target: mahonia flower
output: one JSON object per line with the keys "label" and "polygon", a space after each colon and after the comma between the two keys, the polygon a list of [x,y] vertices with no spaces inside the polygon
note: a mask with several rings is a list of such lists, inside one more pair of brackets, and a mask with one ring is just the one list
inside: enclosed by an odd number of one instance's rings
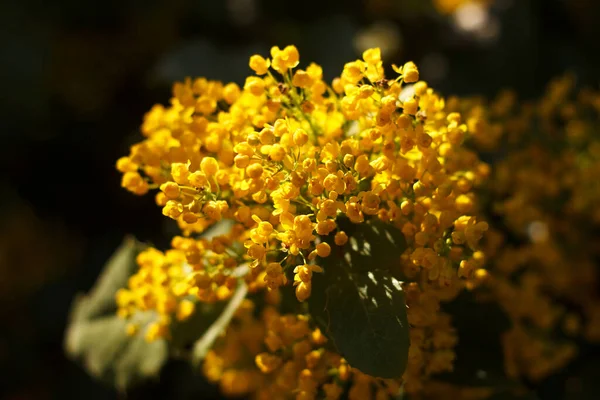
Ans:
{"label": "mahonia flower", "polygon": [[[223,219],[236,222],[227,235],[208,240],[177,237],[166,254],[152,248],[138,257],[139,271],[118,295],[119,314],[134,321],[137,311],[157,311],[157,322],[146,330],[147,338],[168,337],[169,320],[187,318],[194,312],[194,303],[224,300],[230,296],[241,271],[252,292],[293,290],[300,303],[311,297],[313,275],[324,273],[326,259],[351,239],[338,223],[343,219],[357,225],[379,220],[400,230],[408,243],[398,265],[407,279],[403,284],[407,299],[411,341],[408,367],[403,379],[407,393],[419,392],[431,375],[452,369],[456,336],[448,315],[440,311],[440,303],[454,298],[461,290],[484,275],[485,256],[477,247],[489,225],[478,217],[478,201],[474,191],[486,180],[490,168],[463,144],[470,131],[460,112],[448,111],[445,100],[420,79],[418,67],[410,61],[394,69],[396,76],[386,79],[380,49],[367,49],[359,60],[347,63],[330,85],[324,81],[321,67],[313,63],[299,70],[299,52],[294,46],[272,47],[269,58],[254,54],[248,64],[256,75],[248,76],[243,87],[200,78],[175,84],[170,106],[155,106],[146,115],[141,129],[146,139],[131,147],[130,154],[116,163],[123,176],[123,187],[138,195],[158,189],[155,199],[164,216],[176,220],[184,235],[196,235]],[[249,329],[230,328],[224,336],[225,348],[247,342],[246,334],[263,341],[268,348],[256,352],[251,368],[243,372],[232,367],[239,364],[235,350],[214,350],[205,361],[204,373],[231,395],[255,393],[257,398],[280,398],[292,392],[307,400],[321,393],[334,400],[347,390],[351,399],[370,398],[373,385],[377,386],[377,399],[397,394],[399,381],[382,382],[353,369],[339,356],[323,349],[323,341],[306,315],[280,316],[270,311],[264,322],[244,319]],[[336,381],[326,371],[336,369]],[[352,379],[352,385],[341,384]]]}

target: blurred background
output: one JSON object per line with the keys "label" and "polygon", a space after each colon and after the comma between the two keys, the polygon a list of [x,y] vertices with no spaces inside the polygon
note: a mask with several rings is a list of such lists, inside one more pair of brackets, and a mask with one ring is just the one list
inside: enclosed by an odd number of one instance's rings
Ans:
{"label": "blurred background", "polygon": [[[339,74],[344,63],[358,57],[365,48],[380,46],[386,65],[413,60],[419,65],[422,77],[444,94],[493,96],[503,88],[515,88],[523,99],[538,96],[550,78],[569,70],[576,73],[580,83],[597,86],[600,63],[600,2],[593,0],[307,0],[301,2],[266,0],[196,0],[56,1],[25,0],[0,2],[0,17],[0,247],[0,399],[119,399],[117,392],[94,381],[79,366],[64,358],[62,344],[70,303],[76,294],[89,290],[110,255],[128,232],[159,247],[166,247],[174,231],[155,205],[152,196],[136,197],[122,189],[114,163],[139,138],[138,129],[144,113],[155,103],[168,103],[172,82],[191,75],[241,83],[250,72],[246,60],[253,53],[267,54],[272,45],[296,44],[300,51],[302,65],[312,60],[322,65],[328,80]],[[158,382],[151,382],[129,394],[128,398],[214,398],[217,392],[192,374],[185,365],[173,362],[165,367]],[[571,375],[579,373],[576,366],[539,384],[540,399],[564,398]]]}

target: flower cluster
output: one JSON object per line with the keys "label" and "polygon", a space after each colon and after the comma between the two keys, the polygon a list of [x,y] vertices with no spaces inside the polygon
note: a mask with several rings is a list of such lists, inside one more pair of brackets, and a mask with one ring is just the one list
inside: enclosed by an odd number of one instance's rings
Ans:
{"label": "flower cluster", "polygon": [[[120,289],[116,296],[119,316],[130,319],[128,329],[131,334],[137,333],[139,327],[138,321],[144,320],[143,312],[152,311],[157,314],[156,321],[145,328],[145,336],[150,341],[163,337],[169,337],[169,326],[173,318],[183,322],[193,314],[197,302],[212,303],[229,299],[237,285],[241,270],[237,268],[242,258],[241,250],[231,246],[243,230],[240,226],[232,228],[228,234],[214,237],[210,240],[204,239],[195,239],[178,236],[172,240],[172,248],[164,253],[154,248],[149,248],[141,252],[136,259],[139,269],[129,280],[127,288]],[[251,292],[264,288],[264,282],[251,273],[244,276]]]}
{"label": "flower cluster", "polygon": [[[139,272],[130,279],[129,287],[118,293],[119,313],[133,322],[138,311],[156,311],[161,318],[144,333],[150,339],[167,335],[171,317],[184,319],[192,313],[194,301],[209,302],[227,299],[237,279],[245,279],[253,291],[293,290],[300,303],[311,297],[313,275],[323,273],[327,257],[335,257],[334,248],[344,246],[352,236],[340,227],[340,219],[359,225],[376,219],[390,225],[404,236],[407,245],[397,264],[404,278],[411,342],[408,367],[403,379],[408,392],[420,392],[424,380],[434,373],[452,370],[457,339],[449,316],[440,310],[440,303],[454,298],[465,286],[474,286],[486,276],[484,254],[477,245],[489,225],[476,217],[479,206],[474,192],[486,179],[491,169],[463,144],[469,127],[458,112],[449,112],[444,99],[419,78],[419,71],[412,61],[394,69],[395,77],[386,79],[379,49],[366,50],[361,59],[346,64],[340,76],[327,85],[320,66],[313,63],[300,70],[298,49],[291,45],[284,48],[273,47],[269,59],[254,54],[248,63],[255,74],[247,78],[243,87],[199,78],[175,84],[170,106],[155,106],[145,117],[142,129],[145,139],[132,147],[129,155],[118,160],[117,167],[123,174],[122,186],[138,195],[157,188],[156,201],[165,216],[177,221],[185,235],[192,236],[223,220],[235,221],[229,233],[210,240],[176,237],[170,251],[147,250],[138,257]],[[321,390],[334,399],[346,389],[360,398],[371,387],[374,379],[355,371],[351,388],[339,383],[348,380],[350,368],[340,356],[326,351],[310,317],[304,314],[280,316],[275,310],[264,310],[260,321],[244,320],[248,327],[237,331],[233,326],[226,332],[223,350],[215,350],[206,360],[205,373],[232,395],[244,392],[269,393],[296,388],[299,398],[313,398]],[[256,364],[269,378],[256,379],[256,371],[240,376],[226,366],[236,364],[241,342],[262,337],[268,350],[256,354]],[[336,368],[339,380],[332,384],[326,369]],[[384,392],[393,386],[377,382]]]}
{"label": "flower cluster", "polygon": [[457,109],[469,110],[467,119],[472,132],[474,145],[485,152],[496,148],[499,157],[485,191],[489,201],[484,207],[488,215],[498,216],[503,223],[493,227],[487,239],[486,256],[492,259],[490,286],[497,301],[511,318],[513,326],[504,338],[506,369],[511,376],[523,376],[537,381],[561,368],[576,355],[578,340],[600,341],[600,300],[597,289],[597,267],[598,247],[592,242],[600,220],[597,205],[600,198],[597,174],[600,169],[600,142],[596,134],[600,124],[600,92],[585,90],[575,93],[573,76],[566,76],[552,82],[543,98],[535,103],[517,104],[515,95],[505,91],[489,106],[479,100],[453,102]]}
{"label": "flower cluster", "polygon": [[327,340],[320,330],[312,328],[308,317],[304,315],[280,314],[277,309],[277,298],[270,298],[270,305],[262,309],[259,315],[255,314],[255,305],[249,300],[245,300],[238,310],[234,319],[221,339],[208,354],[203,365],[203,372],[211,382],[218,383],[223,393],[232,396],[245,396],[252,395],[258,399],[284,399],[292,397],[299,399],[324,398],[330,400],[338,400],[345,392],[351,400],[374,398],[387,398],[395,396],[400,392],[400,386],[397,380],[377,379],[364,374],[353,368],[338,354],[328,349]]}

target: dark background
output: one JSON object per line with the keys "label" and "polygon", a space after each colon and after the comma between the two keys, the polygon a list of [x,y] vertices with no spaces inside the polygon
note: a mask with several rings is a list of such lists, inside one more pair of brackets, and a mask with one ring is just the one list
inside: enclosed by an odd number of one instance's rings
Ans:
{"label": "dark background", "polygon": [[[428,0],[317,0],[291,1],[273,0],[75,1],[10,0],[0,5],[0,399],[107,399],[119,397],[112,390],[93,381],[83,370],[63,356],[62,340],[70,304],[76,293],[90,289],[107,258],[127,233],[166,248],[173,231],[154,204],[152,196],[136,197],[120,188],[120,176],[114,168],[115,160],[128,152],[128,146],[141,137],[136,134],[144,113],[155,103],[168,103],[171,82],[190,75],[241,83],[250,71],[246,63],[251,53],[267,54],[272,45],[296,44],[300,51],[302,65],[314,60],[322,65],[329,80],[339,73],[344,63],[357,58],[365,47],[382,46],[386,64],[413,60],[419,65],[422,77],[444,94],[492,96],[506,87],[515,88],[524,99],[539,96],[549,79],[568,70],[576,73],[580,83],[597,86],[600,61],[600,2],[593,0],[497,0],[488,11],[487,18],[474,32],[459,28],[455,16],[437,13]],[[216,393],[183,366],[173,362],[166,367],[159,381],[136,390],[127,398],[210,398]],[[566,398],[570,376],[585,368],[580,362],[538,386],[540,398]]]}

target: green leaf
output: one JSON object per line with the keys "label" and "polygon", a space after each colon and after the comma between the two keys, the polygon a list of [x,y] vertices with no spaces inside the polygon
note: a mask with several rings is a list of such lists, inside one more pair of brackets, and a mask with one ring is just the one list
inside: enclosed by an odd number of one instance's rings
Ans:
{"label": "green leaf", "polygon": [[126,335],[125,330],[126,321],[113,316],[108,316],[94,320],[77,322],[70,325],[67,333],[66,348],[68,353],[72,356],[82,357],[86,369],[94,376],[101,377],[105,375],[117,353],[121,351],[122,347],[122,341]]}
{"label": "green leaf", "polygon": [[246,283],[240,280],[236,291],[221,314],[209,328],[205,332],[202,337],[195,342],[192,353],[192,362],[197,365],[202,361],[216,340],[227,327],[228,326],[236,311],[246,296],[248,289]]}
{"label": "green leaf", "polygon": [[[332,254],[324,259],[318,259],[317,263],[325,269],[324,274],[314,273],[312,280],[312,294],[308,301],[310,313],[324,333],[328,336],[337,349],[352,366],[369,375],[384,378],[396,378],[401,376],[406,368],[409,344],[409,327],[407,319],[405,298],[400,283],[394,276],[399,268],[401,254],[406,247],[403,235],[399,230],[378,220],[356,225],[343,220],[338,224],[349,236],[349,242],[342,247],[332,244]],[[331,236],[324,239],[331,242]]]}
{"label": "green leaf", "polygon": [[[124,390],[145,378],[156,376],[167,359],[168,351],[166,342],[162,339],[151,343],[146,342],[142,334],[130,338],[126,332],[126,321],[117,317],[115,313],[117,308],[115,296],[118,289],[126,286],[128,279],[137,268],[135,258],[143,246],[131,238],[127,238],[108,261],[101,275],[89,294],[76,298],[73,305],[65,339],[65,350],[71,358],[81,360],[90,374],[116,387],[120,390]],[[156,318],[153,312],[138,316],[142,325]]]}

